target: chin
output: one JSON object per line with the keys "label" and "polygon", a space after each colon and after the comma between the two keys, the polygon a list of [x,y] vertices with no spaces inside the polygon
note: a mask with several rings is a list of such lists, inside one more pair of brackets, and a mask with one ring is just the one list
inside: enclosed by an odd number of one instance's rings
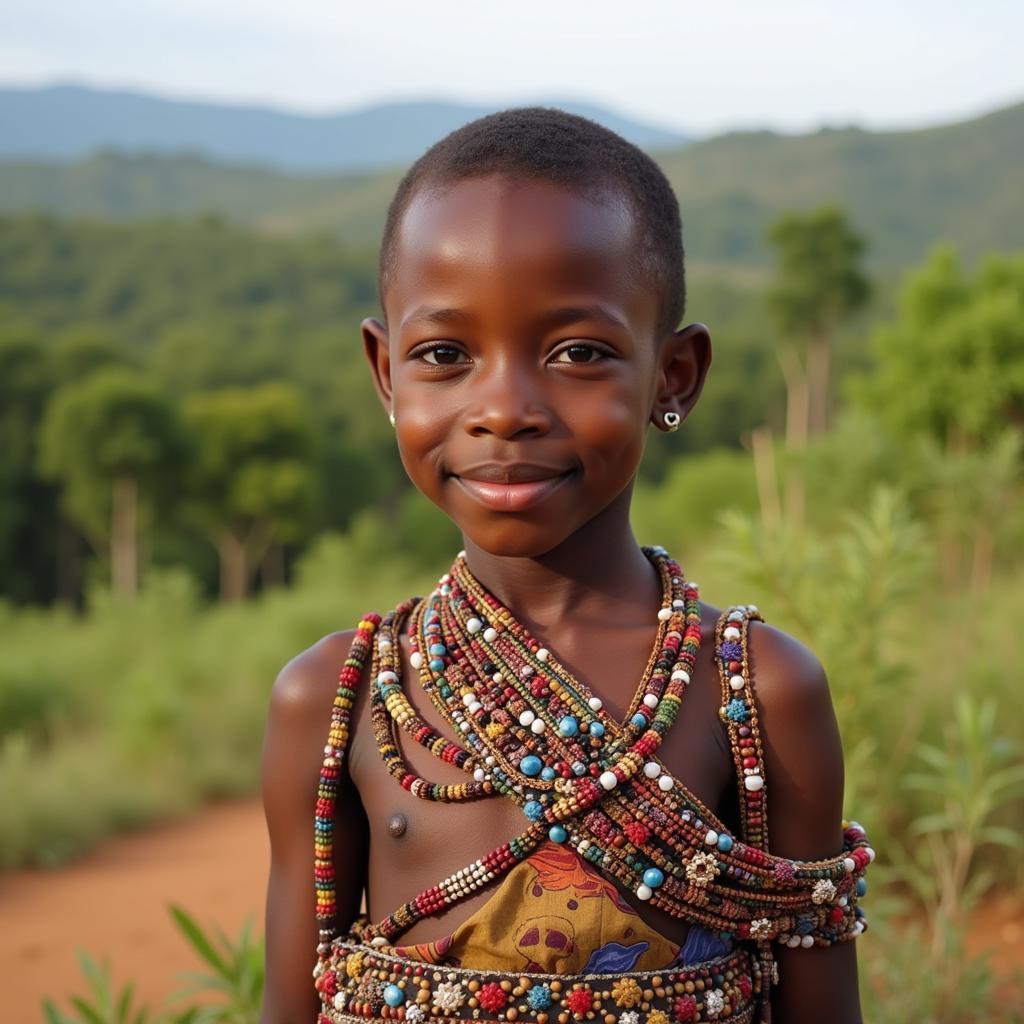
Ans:
{"label": "chin", "polygon": [[495,557],[522,558],[540,558],[561,544],[571,533],[555,532],[549,524],[532,524],[521,519],[515,520],[509,518],[506,522],[493,524],[481,529],[460,527],[464,536],[480,549]]}

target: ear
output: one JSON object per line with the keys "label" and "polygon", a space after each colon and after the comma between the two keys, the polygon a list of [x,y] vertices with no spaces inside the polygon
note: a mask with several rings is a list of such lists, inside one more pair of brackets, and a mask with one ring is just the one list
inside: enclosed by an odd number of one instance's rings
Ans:
{"label": "ear", "polygon": [[678,412],[681,421],[686,419],[700,396],[712,360],[712,349],[709,331],[703,323],[693,323],[664,338],[659,353],[658,379],[655,394],[655,402],[651,415],[651,421],[664,430],[662,417],[667,411]]}
{"label": "ear", "polygon": [[378,319],[370,317],[363,320],[361,324],[361,332],[365,354],[370,366],[374,386],[386,412],[392,411],[392,391],[388,333],[387,329]]}

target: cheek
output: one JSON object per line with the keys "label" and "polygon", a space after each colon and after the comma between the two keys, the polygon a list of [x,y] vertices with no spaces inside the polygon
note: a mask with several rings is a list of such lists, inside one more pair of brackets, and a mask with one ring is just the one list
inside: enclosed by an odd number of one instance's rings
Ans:
{"label": "cheek", "polygon": [[619,473],[624,476],[631,476],[642,453],[646,436],[647,418],[641,396],[631,389],[616,389],[599,396],[585,413],[574,419],[572,430],[580,442],[580,449],[585,465]]}

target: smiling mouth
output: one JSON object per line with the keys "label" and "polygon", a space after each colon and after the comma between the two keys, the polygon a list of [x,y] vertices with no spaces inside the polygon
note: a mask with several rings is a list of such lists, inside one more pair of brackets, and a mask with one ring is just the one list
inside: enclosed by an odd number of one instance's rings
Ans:
{"label": "smiling mouth", "polygon": [[525,510],[540,502],[569,479],[575,475],[575,468],[556,476],[542,479],[516,482],[503,482],[473,479],[452,475],[453,479],[472,496],[487,507],[500,511],[516,512]]}

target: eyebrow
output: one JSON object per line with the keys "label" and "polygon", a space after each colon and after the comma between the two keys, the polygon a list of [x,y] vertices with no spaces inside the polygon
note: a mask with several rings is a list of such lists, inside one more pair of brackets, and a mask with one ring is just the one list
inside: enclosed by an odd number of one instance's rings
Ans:
{"label": "eyebrow", "polygon": [[[618,328],[628,330],[628,325],[619,317],[603,306],[593,305],[558,307],[547,312],[538,318],[538,322],[551,326],[560,326],[584,320],[598,320]],[[402,328],[418,324],[433,325],[463,324],[472,325],[476,319],[466,311],[456,308],[435,308],[420,306],[401,323]]]}

